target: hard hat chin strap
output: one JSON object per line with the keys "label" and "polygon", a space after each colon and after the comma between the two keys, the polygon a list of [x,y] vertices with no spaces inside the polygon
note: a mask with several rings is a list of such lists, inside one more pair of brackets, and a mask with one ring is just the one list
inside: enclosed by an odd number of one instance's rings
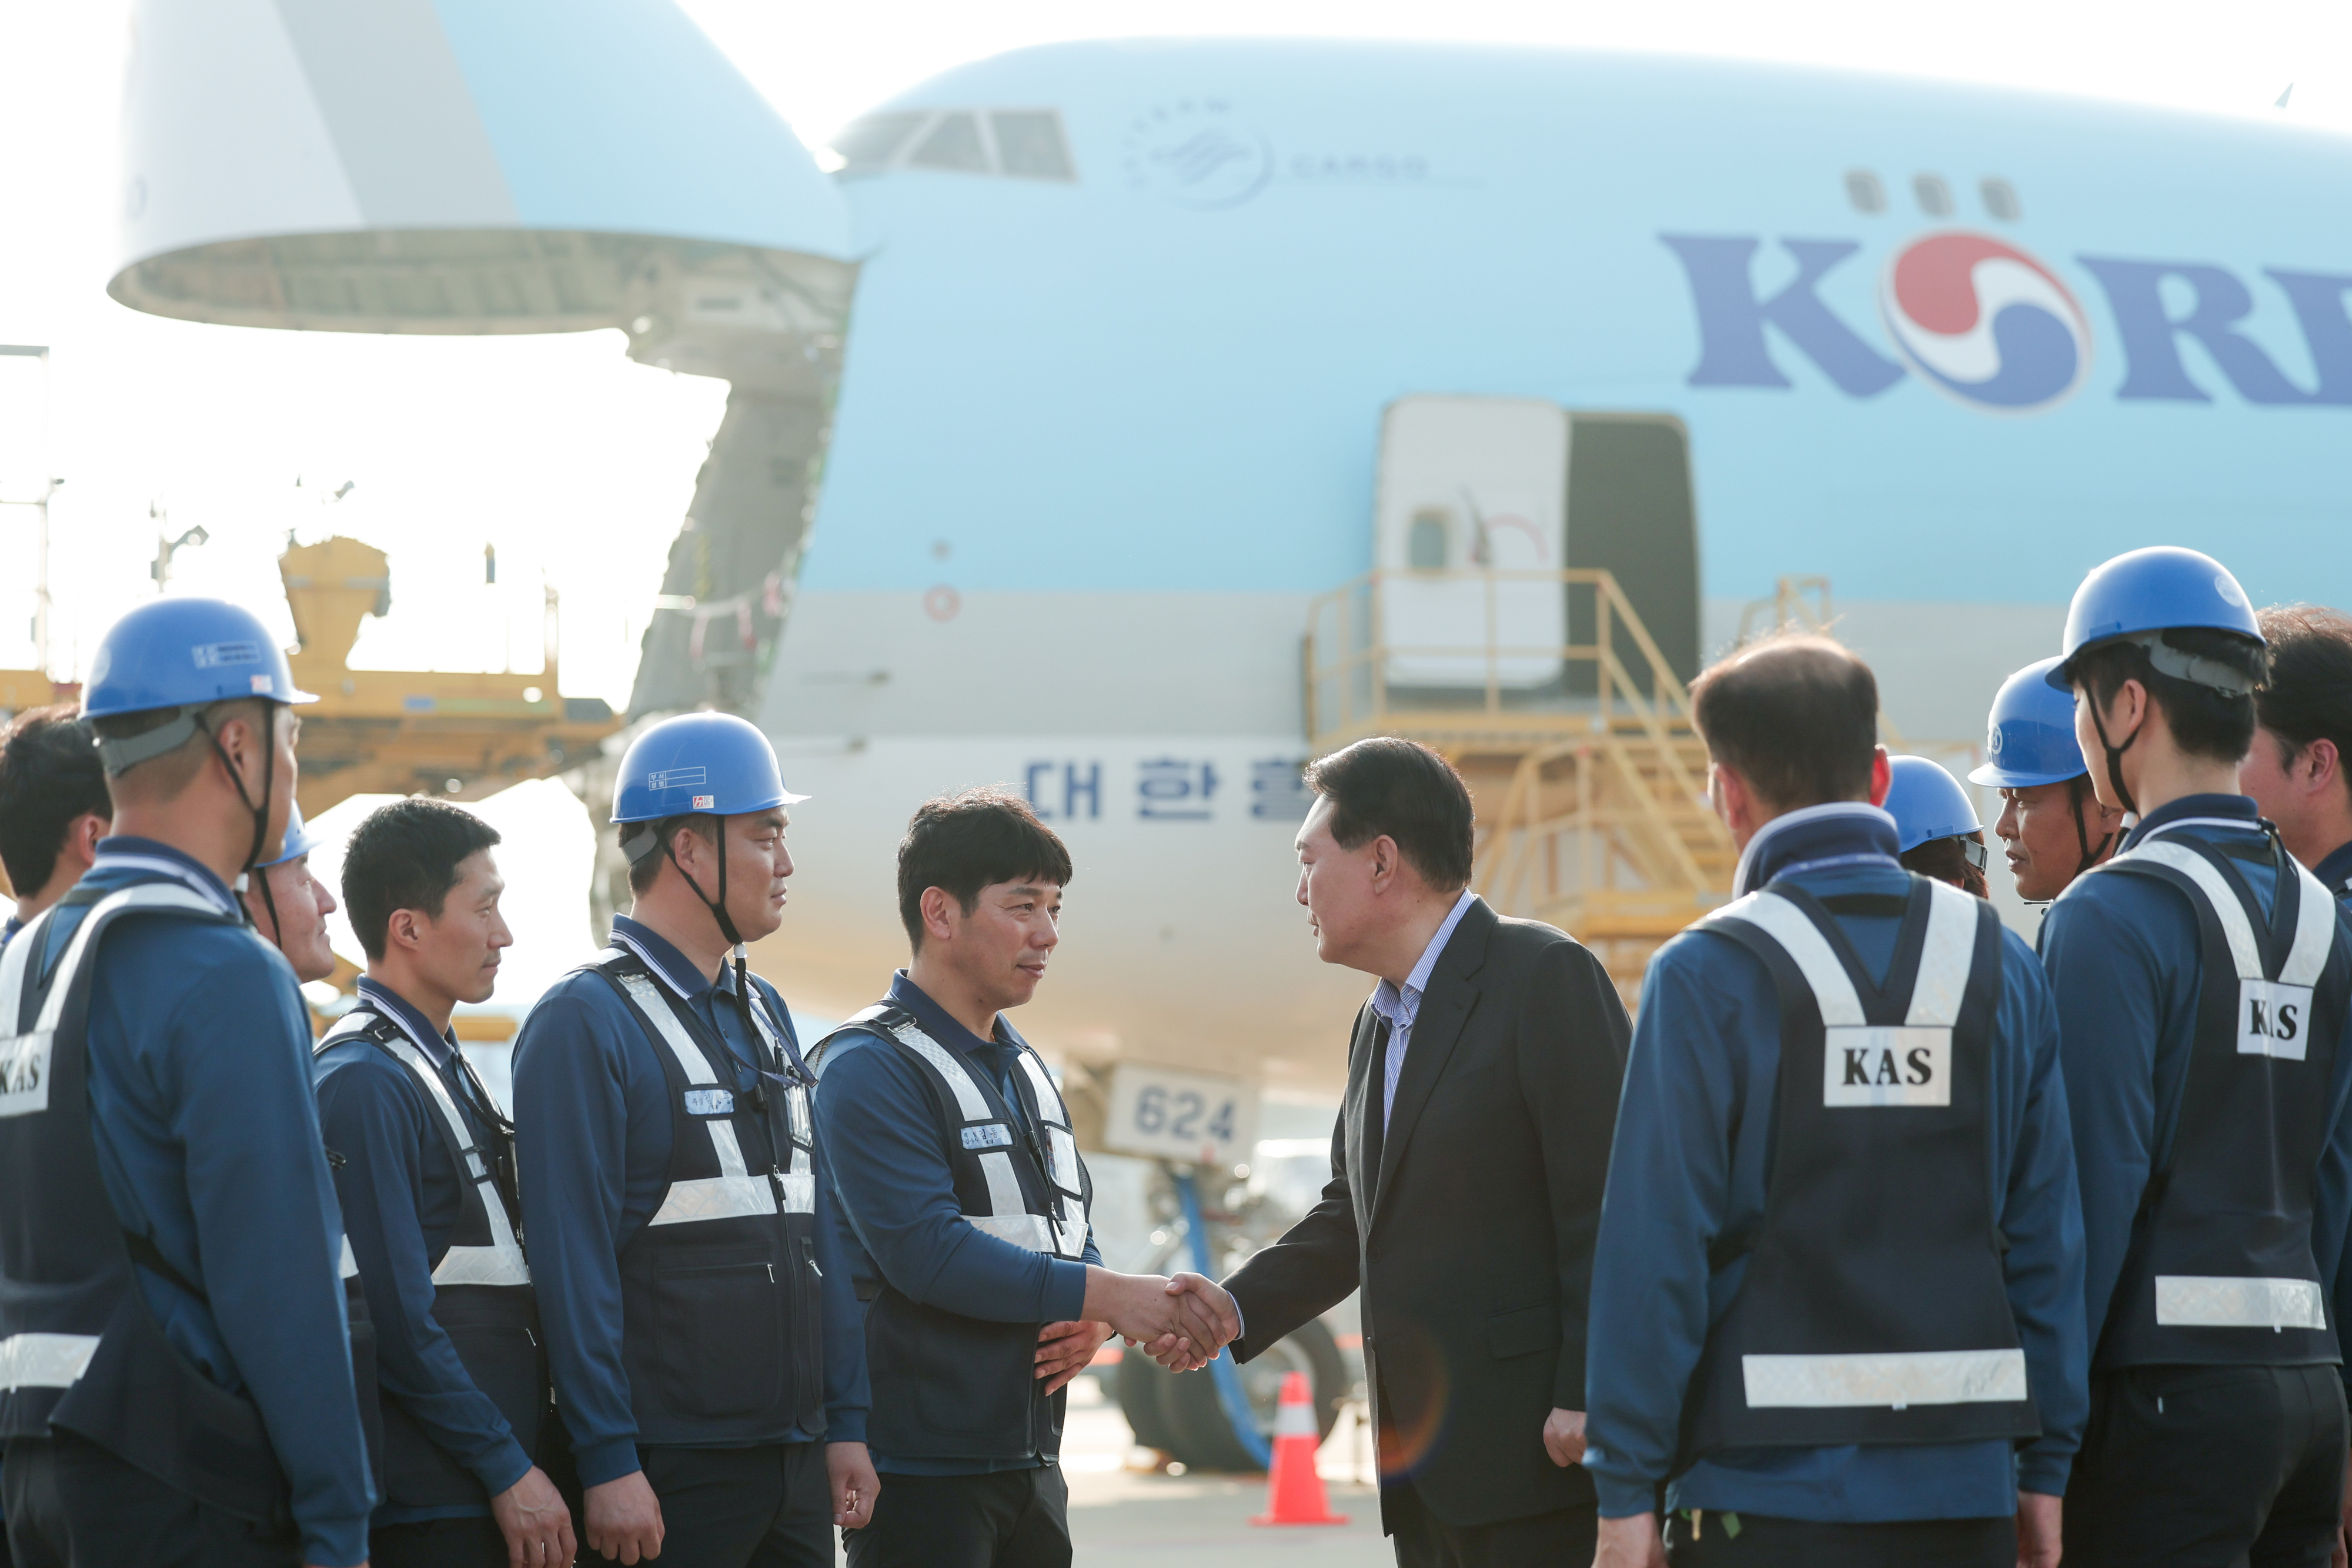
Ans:
{"label": "hard hat chin strap", "polygon": [[[2145,728],[2145,720],[2119,745],[2111,741],[2106,734],[2095,691],[2086,687],[2085,691],[2094,727],[2105,756],[2105,765],[2110,783],[2125,812],[2136,814],[2138,809],[2122,776],[2121,759]],[[2078,831],[2080,827],[2080,805],[2077,801]]]}
{"label": "hard hat chin strap", "polygon": [[[196,727],[203,731],[228,774],[243,803],[252,815],[254,825],[250,846],[236,883],[240,892],[255,880],[260,852],[266,841],[274,787],[274,710],[269,710],[264,746],[264,778],[260,804],[255,804],[239,770],[225,748],[218,735],[200,713],[192,716]],[[258,876],[258,887],[273,927],[273,945],[277,944],[283,931],[266,873]],[[248,926],[254,924],[249,905],[239,901]]]}
{"label": "hard hat chin strap", "polygon": [[[2073,795],[2072,807],[2080,853],[2076,875],[2080,875],[2091,870],[2105,853],[2116,836],[2112,831],[2105,835],[2095,850],[2088,843],[2087,828],[2084,815],[2083,791],[2069,791]],[[2122,787],[2118,777],[2116,788],[2120,793]],[[2095,800],[2095,789],[2089,791]]]}
{"label": "hard hat chin strap", "polygon": [[748,1040],[756,1042],[760,1037],[753,1023],[751,1009],[746,946],[727,907],[728,865],[730,857],[727,831],[728,817],[719,815],[717,838],[718,862],[718,896],[714,901],[678,861],[674,852],[674,834],[664,840],[662,849],[680,875],[709,911],[731,953],[737,981],[737,1002]]}

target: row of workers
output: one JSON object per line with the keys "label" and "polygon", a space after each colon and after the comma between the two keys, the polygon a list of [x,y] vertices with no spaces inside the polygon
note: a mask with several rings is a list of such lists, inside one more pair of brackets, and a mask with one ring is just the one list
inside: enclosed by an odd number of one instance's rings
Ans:
{"label": "row of workers", "polygon": [[[2352,890],[2352,619],[2304,606],[2256,614],[2233,576],[2203,554],[2156,547],[2105,562],[2076,591],[2057,655],[2017,674],[1996,698],[1985,768],[2021,893],[2049,904],[2033,947],[2003,928],[1985,894],[1982,834],[1956,779],[1877,746],[1878,690],[1866,664],[1827,637],[1789,634],[1744,648],[1703,673],[1691,691],[1713,804],[1740,851],[1733,897],[1651,957],[1633,1030],[1558,932],[1487,915],[1471,893],[1467,792],[1433,753],[1412,782],[1318,850],[1319,801],[1299,842],[1324,945],[1350,944],[1381,982],[1360,1014],[1329,1184],[1314,1213],[1217,1286],[1192,1282],[1246,1355],[1360,1284],[1387,1528],[1413,1568],[1595,1562],[1606,1568],[2315,1568],[2345,1562],[2347,1430],[2340,1334],[2352,1197],[2352,930],[2337,901]],[[1349,881],[1396,889],[1385,935],[1335,926],[1318,888]],[[1319,797],[1349,771],[1365,741],[1309,770]],[[1613,1118],[1578,1119],[1602,1083]]]}
{"label": "row of workers", "polygon": [[[625,1561],[814,1562],[837,1521],[857,1563],[1066,1563],[1055,1389],[1115,1330],[1187,1368],[1228,1343],[1245,1360],[1360,1283],[1388,1524],[1405,1563],[1558,1562],[1580,1532],[1605,1563],[2318,1563],[2338,1547],[2347,1441],[2336,1329],[2352,1166],[2343,1040],[2352,950],[2333,899],[2352,824],[2339,748],[2352,744],[2352,627],[2317,612],[2254,613],[2216,562],[2163,549],[2118,558],[2085,581],[2052,667],[2004,690],[1991,747],[2012,866],[2053,904],[2034,955],[1962,890],[1906,873],[1968,835],[1897,828],[1869,670],[1832,643],[1785,638],[1725,660],[1694,688],[1715,803],[1742,850],[1736,901],[1659,952],[1633,1039],[1597,963],[1556,931],[1496,917],[1469,889],[1470,801],[1444,760],[1402,742],[1367,742],[1316,765],[1299,886],[1324,956],[1381,977],[1357,1023],[1331,1183],[1315,1214],[1224,1282],[1112,1275],[1087,1263],[1088,1182],[1051,1077],[1003,1019],[1043,976],[1069,857],[1018,800],[978,794],[925,807],[901,849],[898,892],[915,960],[836,1042],[814,1103],[782,1004],[728,953],[775,926],[789,864],[773,756],[750,729],[705,716],[651,731],[625,761],[620,807],[637,901],[610,951],[536,1009],[517,1051],[518,1170],[445,1025],[498,948],[490,844],[404,848],[398,889],[345,888],[371,955],[369,1000],[328,1042],[326,1155],[295,1035],[257,1048],[257,1017],[299,1014],[287,967],[232,922],[231,873],[261,859],[294,765],[267,645],[169,626],[183,665],[260,684],[141,687],[135,655],[110,645],[88,699],[111,778],[112,831],[67,895],[0,956],[0,1003],[16,1002],[0,1131],[11,1226],[0,1234],[0,1347],[11,1536],[34,1562],[277,1562],[352,1563],[368,1542],[367,1406],[385,1411],[377,1551],[561,1563],[572,1550],[562,1482],[473,1458],[432,1389],[485,1403],[521,1448],[499,1390],[527,1355],[485,1301],[530,1259],[544,1343],[590,1544]],[[341,1103],[373,1081],[412,1096],[401,1147],[447,1172],[443,1224],[337,1143]],[[404,1384],[391,1351],[415,1333],[449,1340],[458,1382]],[[416,1235],[429,1289],[396,1290],[369,1226]],[[254,878],[256,919],[286,935],[301,879]],[[431,1458],[479,1490],[438,1505],[400,1490]],[[371,825],[422,831],[447,819],[414,803]]]}
{"label": "row of workers", "polygon": [[860,1568],[1070,1560],[1056,1454],[1066,1386],[1115,1330],[1181,1365],[1202,1310],[1167,1280],[1101,1268],[1068,1113],[1040,1058],[996,1018],[1034,990],[1070,865],[1024,803],[982,792],[926,805],[901,846],[899,899],[915,956],[880,1003],[835,1037],[824,1108],[787,1009],[743,952],[779,925],[786,894],[788,794],[766,738],[731,716],[690,714],[651,727],[622,759],[615,807],[635,901],[602,954],[541,998],[517,1038],[511,1123],[459,1049],[452,1013],[492,995],[508,932],[495,831],[456,805],[415,797],[370,813],[344,854],[341,902],[368,959],[355,1003],[316,1044],[298,985],[335,967],[295,795],[298,690],[258,620],[218,601],[167,599],[132,612],[100,643],[79,715],[39,714],[14,727],[0,769],[0,852],[21,898],[0,972],[0,1392],[8,1542],[25,1568],[184,1564],[568,1565],[582,1543],[617,1562],[819,1568],[841,1526]]}

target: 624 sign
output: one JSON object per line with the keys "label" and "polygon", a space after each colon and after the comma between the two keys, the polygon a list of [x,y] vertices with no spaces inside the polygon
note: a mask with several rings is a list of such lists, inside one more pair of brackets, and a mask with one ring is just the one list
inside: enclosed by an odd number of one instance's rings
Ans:
{"label": "624 sign", "polygon": [[1248,1161],[1255,1147],[1257,1097],[1255,1087],[1238,1080],[1124,1061],[1114,1070],[1105,1138],[1106,1146],[1115,1153],[1206,1166],[1230,1166]]}

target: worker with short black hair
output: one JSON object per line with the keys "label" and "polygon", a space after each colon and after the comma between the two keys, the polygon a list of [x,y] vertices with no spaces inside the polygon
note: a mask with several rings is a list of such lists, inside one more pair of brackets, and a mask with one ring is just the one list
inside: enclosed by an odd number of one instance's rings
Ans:
{"label": "worker with short black hair", "polygon": [[66,894],[88,870],[110,828],[113,810],[93,731],[71,704],[59,704],[21,712],[0,735],[0,869],[5,869],[16,906],[0,931],[0,946]]}
{"label": "worker with short black hair", "polygon": [[[1748,648],[1702,674],[1692,691],[1696,726],[1709,750],[1709,796],[1740,849],[1732,902],[1663,946],[1648,965],[1622,1101],[1593,1267],[1589,1469],[1601,1493],[1600,1568],[1834,1565],[1838,1568],[2053,1568],[2058,1560],[2063,1494],[2085,1404],[2080,1225],[2054,1013],[2035,957],[1982,900],[1899,866],[1874,675],[1861,661],[1826,637],[1790,634]],[[1664,1482],[1669,1515],[1663,1545],[1654,1496]]]}
{"label": "worker with short black hair", "polygon": [[352,928],[368,959],[356,1001],[316,1048],[314,1073],[323,1132],[342,1158],[334,1178],[376,1333],[375,1367],[383,1437],[383,1496],[371,1524],[373,1568],[566,1568],[576,1547],[568,1509],[536,1460],[549,1408],[545,1355],[520,1234],[510,1124],[467,1058],[450,1024],[455,1008],[488,999],[511,936],[499,905],[505,884],[493,853],[500,835],[480,818],[451,803],[418,796],[378,807],[352,833],[341,875]]}
{"label": "worker with short black hair", "polygon": [[2004,804],[1993,830],[2002,841],[2018,896],[2027,903],[2046,904],[2058,896],[2074,879],[2103,862],[2119,844],[2126,824],[2122,810],[2100,800],[2093,789],[2074,732],[2074,706],[2071,693],[2054,688],[2047,677],[2063,661],[2054,657],[2034,663],[2008,677],[1996,695],[1988,722],[1987,761],[1969,774],[1970,782],[1998,788]]}
{"label": "worker with short black hair", "polygon": [[99,645],[84,697],[109,778],[113,823],[85,878],[0,954],[0,1343],[7,1347],[0,1408],[7,1529],[23,1568],[165,1563],[347,1568],[365,1561],[373,1490],[354,1376],[344,1279],[349,1258],[309,1076],[310,1028],[294,976],[280,954],[250,929],[232,886],[278,852],[297,779],[292,704],[309,701],[259,618],[220,601],[171,597],[146,603],[119,621]]}
{"label": "worker with short black hair", "polygon": [[2069,886],[2046,915],[2040,946],[2058,1007],[2084,1210],[2086,1325],[2095,1343],[2091,1419],[2066,1497],[2066,1559],[2080,1568],[2326,1563],[2337,1542],[2347,1439],[2336,1286],[2348,1210],[2342,1172],[2352,1164],[2347,1001],[2352,1001],[2352,943],[2326,889],[2296,862],[2239,784],[2269,665],[2264,634],[2235,578],[2200,552],[2159,546],[2111,559],[2085,578],[2071,605],[2054,680],[2072,688],[2080,750],[2101,801],[2138,817],[2115,857]]}
{"label": "worker with short black hair", "polygon": [[848,1270],[862,1301],[872,1398],[861,1428],[885,1482],[871,1521],[845,1539],[851,1568],[1066,1568],[1073,1559],[1059,1452],[1066,1388],[1115,1329],[1175,1365],[1189,1340],[1173,1325],[1200,1314],[1169,1280],[1104,1269],[1088,1218],[1093,1186],[1076,1145],[1069,1113],[1045,1062],[1002,1014],[1032,997],[1057,944],[1062,890],[1073,876],[1068,851],[1024,800],[983,789],[925,802],[898,848],[898,904],[914,956],[877,1002],[817,1045],[826,1185],[835,1195]]}
{"label": "worker with short black hair", "polygon": [[2256,617],[2271,652],[2270,678],[2254,695],[2258,720],[2251,749],[2241,770],[2239,785],[2276,828],[2289,853],[2314,873],[2341,903],[2352,908],[2352,617],[2332,609],[2299,604],[2264,609]]}

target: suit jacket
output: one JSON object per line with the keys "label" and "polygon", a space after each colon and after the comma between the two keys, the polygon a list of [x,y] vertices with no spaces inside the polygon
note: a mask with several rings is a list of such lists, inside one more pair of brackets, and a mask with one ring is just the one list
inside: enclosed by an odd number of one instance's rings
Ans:
{"label": "suit jacket", "polygon": [[1629,1036],[1629,1018],[1601,962],[1569,936],[1540,923],[1499,917],[1482,901],[1467,910],[1435,963],[1409,1040],[1376,1170],[1364,1168],[1366,1114],[1379,1115],[1385,1040],[1369,1000],[1355,1018],[1346,1099],[1333,1135],[1331,1179],[1311,1213],[1223,1281],[1243,1308],[1245,1335],[1232,1348],[1243,1363],[1360,1287],[1365,1353],[1387,1483],[1411,1479],[1427,1507],[1451,1524],[1473,1526],[1594,1502],[1593,1486],[1580,1467],[1555,1467],[1541,1441],[1552,1408],[1584,1409],[1585,1337],[1591,1261]]}

